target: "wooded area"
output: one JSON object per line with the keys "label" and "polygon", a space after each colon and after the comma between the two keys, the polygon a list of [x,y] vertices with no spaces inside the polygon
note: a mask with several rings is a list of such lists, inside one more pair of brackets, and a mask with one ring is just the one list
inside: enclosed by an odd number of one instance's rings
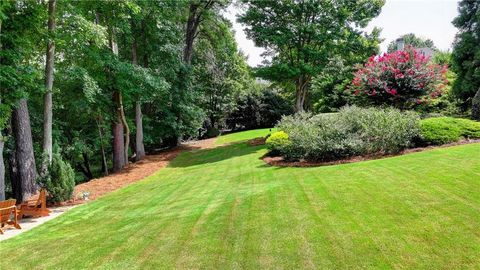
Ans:
{"label": "wooded area", "polygon": [[[119,171],[132,162],[141,160],[147,152],[173,146],[185,139],[201,137],[218,129],[238,98],[250,92],[258,92],[263,87],[256,84],[246,63],[246,58],[238,49],[233,36],[231,23],[220,14],[231,2],[221,1],[3,1],[0,5],[1,31],[1,126],[0,149],[3,153],[0,165],[0,200],[5,198],[5,176],[7,177],[6,190],[21,202],[37,190],[37,178],[47,178],[52,161],[52,153],[56,151],[82,175],[75,178],[80,182],[97,176]],[[3,154],[7,157],[3,163]]]}

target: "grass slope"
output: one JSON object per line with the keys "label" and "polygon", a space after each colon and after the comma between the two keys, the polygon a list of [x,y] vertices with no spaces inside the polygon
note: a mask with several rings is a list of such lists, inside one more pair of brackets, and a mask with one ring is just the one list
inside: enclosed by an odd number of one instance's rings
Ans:
{"label": "grass slope", "polygon": [[[0,243],[0,269],[123,269],[204,268],[285,269],[312,268],[326,269],[379,268],[440,269],[465,268],[480,269],[480,143],[439,149],[386,159],[334,166],[314,168],[279,168],[266,166],[259,158],[266,152],[263,146],[252,147],[242,142],[213,149],[181,154],[169,167],[146,179],[85,205],[79,207],[54,220],[16,237]],[[231,142],[244,139],[243,135],[229,138]]]}

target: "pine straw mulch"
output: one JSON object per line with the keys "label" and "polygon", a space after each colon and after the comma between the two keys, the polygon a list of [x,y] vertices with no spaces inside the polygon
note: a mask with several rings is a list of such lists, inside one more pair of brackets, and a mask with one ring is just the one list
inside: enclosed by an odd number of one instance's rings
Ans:
{"label": "pine straw mulch", "polygon": [[108,193],[116,190],[143,179],[148,176],[167,166],[170,161],[177,157],[180,152],[198,149],[208,149],[214,147],[215,138],[203,140],[188,142],[178,147],[153,155],[147,155],[145,159],[135,163],[131,163],[128,167],[118,173],[114,173],[107,176],[91,180],[87,182],[77,185],[74,190],[74,199],[63,203],[60,205],[73,205],[85,203],[85,201],[81,198],[83,192],[90,192],[89,200],[94,200]]}
{"label": "pine straw mulch", "polygon": [[475,143],[480,143],[480,140],[476,139],[477,140],[463,140],[458,142],[435,146],[430,146],[406,149],[397,154],[375,154],[363,156],[354,156],[349,158],[331,161],[325,162],[313,162],[304,160],[296,161],[285,161],[282,157],[274,156],[276,157],[267,156],[263,156],[261,159],[266,163],[271,166],[284,167],[314,167],[334,165],[352,163],[363,161],[386,158],[391,157],[398,156],[410,153],[419,152],[438,148],[442,148],[460,145]]}

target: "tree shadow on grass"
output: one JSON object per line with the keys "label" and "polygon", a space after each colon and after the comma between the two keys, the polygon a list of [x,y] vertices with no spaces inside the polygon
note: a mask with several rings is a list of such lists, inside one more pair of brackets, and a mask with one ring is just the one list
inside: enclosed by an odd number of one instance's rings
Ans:
{"label": "tree shadow on grass", "polygon": [[176,168],[187,167],[213,163],[219,162],[233,158],[247,155],[252,154],[264,148],[266,146],[251,146],[244,142],[238,142],[240,143],[235,143],[217,147],[211,149],[197,150],[186,152],[181,154],[169,164],[169,167]]}

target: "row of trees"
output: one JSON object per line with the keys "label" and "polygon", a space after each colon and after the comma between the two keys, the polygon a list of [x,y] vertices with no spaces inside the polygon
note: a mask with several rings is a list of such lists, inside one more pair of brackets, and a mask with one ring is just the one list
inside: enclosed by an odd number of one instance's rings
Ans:
{"label": "row of trees", "polygon": [[146,152],[177,144],[180,139],[195,136],[207,118],[210,126],[219,128],[238,98],[255,87],[243,54],[239,51],[235,42],[231,25],[221,14],[230,3],[226,0],[159,1],[124,0],[118,1],[57,1],[19,0],[0,2],[1,59],[0,76],[0,200],[5,197],[6,186],[20,202],[37,190],[37,177],[47,175],[54,151],[61,151],[63,157],[86,179],[119,171],[133,161],[143,160]]}

